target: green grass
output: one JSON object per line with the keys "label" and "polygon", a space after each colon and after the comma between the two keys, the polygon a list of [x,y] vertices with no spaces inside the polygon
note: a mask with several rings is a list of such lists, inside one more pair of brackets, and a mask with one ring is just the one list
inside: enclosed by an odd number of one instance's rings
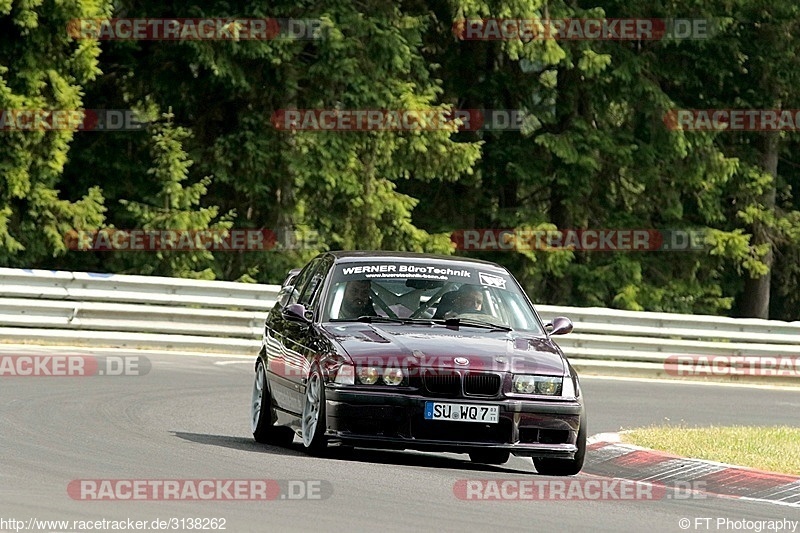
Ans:
{"label": "green grass", "polygon": [[622,432],[621,437],[623,442],[666,452],[685,457],[710,460],[775,472],[800,475],[800,428],[783,426],[779,427],[748,427],[744,426],[720,427],[653,426]]}

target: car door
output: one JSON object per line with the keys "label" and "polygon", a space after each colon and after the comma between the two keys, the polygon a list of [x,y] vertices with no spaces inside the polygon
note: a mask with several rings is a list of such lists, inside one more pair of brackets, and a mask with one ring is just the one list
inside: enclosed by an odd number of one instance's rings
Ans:
{"label": "car door", "polygon": [[285,307],[293,303],[300,303],[300,299],[322,263],[321,258],[316,258],[301,270],[295,279],[293,288],[278,312],[271,313],[265,327],[267,367],[271,393],[275,406],[285,411],[299,414],[302,408],[302,402],[299,395],[302,379],[308,374],[303,372],[306,365],[303,347],[307,337],[310,324],[287,319],[282,312]]}
{"label": "car door", "polygon": [[292,342],[292,350],[297,356],[286,362],[289,366],[289,371],[292,389],[292,394],[297,396],[294,403],[302,405],[307,377],[317,355],[321,352],[320,347],[323,343],[318,323],[323,290],[325,281],[331,270],[334,259],[327,257],[322,259],[318,268],[312,273],[308,282],[300,291],[297,303],[302,304],[306,310],[306,316],[310,322],[306,324],[296,322],[293,327]]}

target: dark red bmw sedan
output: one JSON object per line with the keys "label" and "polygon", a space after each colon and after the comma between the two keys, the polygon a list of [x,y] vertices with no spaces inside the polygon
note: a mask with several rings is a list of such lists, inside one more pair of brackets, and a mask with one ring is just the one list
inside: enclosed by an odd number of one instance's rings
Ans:
{"label": "dark red bmw sedan", "polygon": [[252,433],[257,441],[289,445],[297,434],[308,451],[318,453],[334,442],[351,446],[467,453],[474,463],[504,464],[511,454],[531,457],[539,474],[572,475],[582,470],[588,429],[578,376],[551,336],[571,332],[572,322],[560,316],[545,326],[519,284],[506,269],[491,262],[408,252],[325,252],[285,279],[278,301],[266,320],[262,346],[256,361],[251,410]]}

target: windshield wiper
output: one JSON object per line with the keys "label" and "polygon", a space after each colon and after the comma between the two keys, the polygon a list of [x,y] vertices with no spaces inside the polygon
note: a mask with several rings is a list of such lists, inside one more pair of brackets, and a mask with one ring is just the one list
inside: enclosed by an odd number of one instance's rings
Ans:
{"label": "windshield wiper", "polygon": [[357,318],[351,319],[337,319],[331,320],[336,322],[355,321],[367,323],[388,323],[428,325],[443,324],[447,326],[463,326],[487,329],[494,331],[513,331],[513,328],[503,325],[471,319],[464,319],[456,317],[445,319],[415,318],[397,318],[381,316],[363,315]]}
{"label": "windshield wiper", "polygon": [[435,322],[430,319],[414,318],[403,318],[397,317],[397,318],[378,316],[362,316],[355,320],[368,323],[375,322],[386,322],[406,324],[416,324],[433,325]]}
{"label": "windshield wiper", "polygon": [[369,323],[376,322],[383,322],[402,323],[404,319],[398,318],[386,317],[382,316],[362,315],[355,319],[356,321]]}
{"label": "windshield wiper", "polygon": [[466,326],[483,328],[500,331],[513,331],[512,327],[487,322],[469,319],[462,319],[457,317],[445,319],[443,321],[446,326]]}

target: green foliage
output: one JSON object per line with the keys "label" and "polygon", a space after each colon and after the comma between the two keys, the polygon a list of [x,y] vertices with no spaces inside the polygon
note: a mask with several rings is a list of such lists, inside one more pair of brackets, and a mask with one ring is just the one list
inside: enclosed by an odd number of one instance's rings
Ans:
{"label": "green foliage", "polygon": [[[278,283],[287,271],[326,249],[389,249],[453,253],[449,233],[459,229],[706,228],[706,251],[597,253],[567,250],[459,253],[494,260],[509,266],[537,302],[695,313],[736,313],[764,293],[749,287],[747,279],[771,273],[774,316],[798,319],[800,296],[795,289],[800,276],[800,204],[794,191],[800,184],[797,134],[673,131],[665,127],[664,114],[675,108],[800,108],[799,9],[792,1],[609,1],[598,3],[534,0],[456,0],[410,4],[341,1],[253,3],[237,0],[203,2],[0,1],[0,109],[137,108],[153,122],[146,132],[0,132],[0,264]],[[156,14],[189,18],[222,16],[319,19],[323,27],[321,39],[160,42],[72,40],[65,31],[69,19],[106,16],[144,17]],[[466,18],[588,18],[629,17],[717,18],[720,27],[706,40],[622,41],[460,41],[452,33],[453,22]],[[286,131],[270,124],[275,111],[288,109],[375,109],[398,110],[507,109],[525,112],[521,131],[457,131],[456,126],[426,131]],[[301,238],[300,247],[284,241],[270,252],[79,253],[66,251],[63,236],[69,229],[90,230],[103,226],[154,229],[267,229]]]}
{"label": "green foliage", "polygon": [[[60,196],[60,179],[66,163],[73,132],[66,130],[32,131],[0,131],[3,138],[0,148],[0,263],[7,266],[32,266],[65,253],[64,235],[69,228],[80,225],[92,228],[102,224],[105,209],[101,183],[85,188],[78,200],[70,201]],[[0,110],[4,110],[4,122],[13,122],[12,113],[19,112],[49,110],[76,110],[82,107],[83,85],[95,79],[100,72],[98,66],[99,44],[88,40],[77,44],[70,40],[66,31],[68,21],[75,18],[100,16],[109,12],[110,5],[103,2],[77,0],[72,2],[51,4],[36,2],[0,2],[0,23],[3,35],[0,39]]]}
{"label": "green foliage", "polygon": [[[145,198],[145,202],[134,202],[122,199],[120,203],[125,206],[137,228],[148,230],[174,230],[191,231],[210,230],[223,237],[233,225],[234,211],[218,218],[219,207],[202,207],[201,202],[208,191],[211,177],[207,176],[190,185],[183,184],[189,177],[189,170],[193,163],[182,146],[192,136],[188,129],[173,125],[173,113],[165,113],[162,120],[152,125],[151,135],[153,166],[146,173],[154,178],[158,188],[155,195]],[[145,274],[203,279],[215,279],[213,252],[207,250],[193,251],[155,251],[148,254],[141,253],[117,252],[116,265],[125,265],[122,270]]]}

